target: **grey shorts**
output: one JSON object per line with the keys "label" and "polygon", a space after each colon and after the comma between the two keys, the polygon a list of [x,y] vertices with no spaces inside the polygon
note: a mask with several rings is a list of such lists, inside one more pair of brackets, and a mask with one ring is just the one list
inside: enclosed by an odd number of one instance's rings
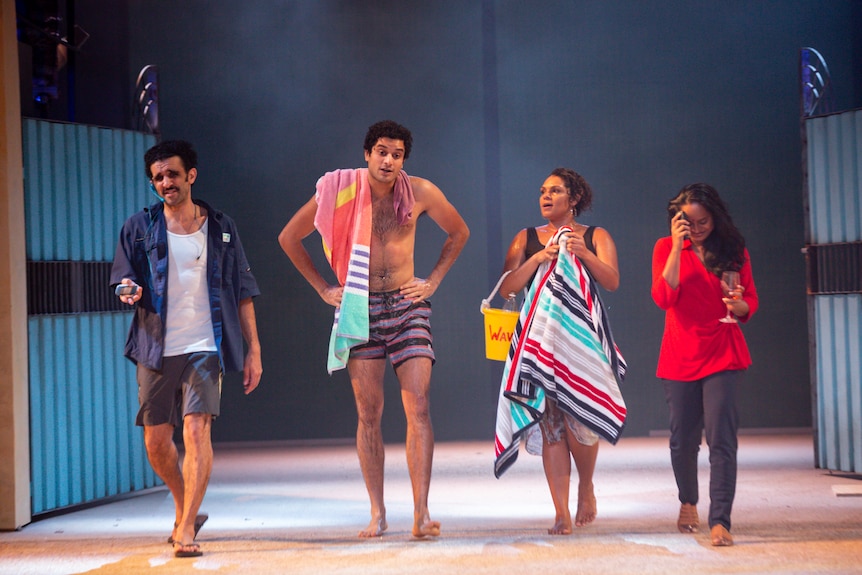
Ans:
{"label": "grey shorts", "polygon": [[163,358],[162,371],[152,370],[138,364],[137,375],[140,408],[136,418],[136,426],[150,426],[168,423],[176,427],[184,416],[193,413],[206,413],[214,417],[219,415],[222,377],[222,373],[217,352],[195,352],[193,353]]}

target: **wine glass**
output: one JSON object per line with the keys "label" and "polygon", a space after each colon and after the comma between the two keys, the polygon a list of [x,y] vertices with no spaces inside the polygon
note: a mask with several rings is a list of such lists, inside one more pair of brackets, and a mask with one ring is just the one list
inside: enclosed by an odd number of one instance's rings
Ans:
{"label": "wine glass", "polygon": [[[721,287],[726,296],[734,299],[738,299],[738,295],[736,295],[735,291],[739,283],[739,273],[735,271],[726,271],[722,273],[721,280],[727,287],[727,291],[724,290],[724,286]],[[725,323],[737,323],[737,319],[732,315],[729,308],[725,317],[720,319],[719,321]]]}

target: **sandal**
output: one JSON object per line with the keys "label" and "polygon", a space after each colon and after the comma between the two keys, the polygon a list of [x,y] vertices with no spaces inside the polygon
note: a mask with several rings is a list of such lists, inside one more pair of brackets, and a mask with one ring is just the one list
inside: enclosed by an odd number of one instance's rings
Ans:
{"label": "sandal", "polygon": [[[194,523],[194,532],[195,538],[203,525],[208,519],[208,514],[204,513],[196,515]],[[169,544],[173,544],[175,541],[172,535],[168,537],[167,542]],[[175,522],[174,528],[179,527]]]}
{"label": "sandal", "polygon": [[176,541],[174,548],[174,556],[178,558],[186,558],[199,557],[203,555],[199,545],[195,543],[183,543]]}

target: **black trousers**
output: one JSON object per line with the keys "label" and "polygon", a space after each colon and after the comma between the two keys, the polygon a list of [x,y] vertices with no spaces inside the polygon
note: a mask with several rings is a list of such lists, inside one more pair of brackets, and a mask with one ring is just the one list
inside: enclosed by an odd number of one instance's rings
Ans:
{"label": "black trousers", "polygon": [[738,431],[737,388],[742,378],[743,370],[720,372],[699,380],[684,382],[667,380],[663,381],[666,400],[669,408],[671,461],[679,493],[679,502],[694,504],[698,503],[698,453],[704,432],[709,449],[710,479],[709,489],[710,501],[708,521],[710,528],[720,523],[730,531],[731,525],[730,517],[736,488],[737,466]]}

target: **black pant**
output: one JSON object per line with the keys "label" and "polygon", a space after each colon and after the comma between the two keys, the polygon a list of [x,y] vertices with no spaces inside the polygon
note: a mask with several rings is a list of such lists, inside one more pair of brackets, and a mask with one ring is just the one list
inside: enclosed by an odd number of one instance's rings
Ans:
{"label": "black pant", "polygon": [[710,476],[710,504],[708,521],[710,528],[719,523],[730,530],[731,524],[730,515],[735,494],[737,470],[737,440],[738,418],[736,395],[743,370],[720,372],[696,381],[685,382],[665,380],[664,385],[666,400],[669,407],[671,437],[670,441],[671,461],[679,493],[679,502],[694,504],[698,502],[698,454],[704,430],[709,450]]}

